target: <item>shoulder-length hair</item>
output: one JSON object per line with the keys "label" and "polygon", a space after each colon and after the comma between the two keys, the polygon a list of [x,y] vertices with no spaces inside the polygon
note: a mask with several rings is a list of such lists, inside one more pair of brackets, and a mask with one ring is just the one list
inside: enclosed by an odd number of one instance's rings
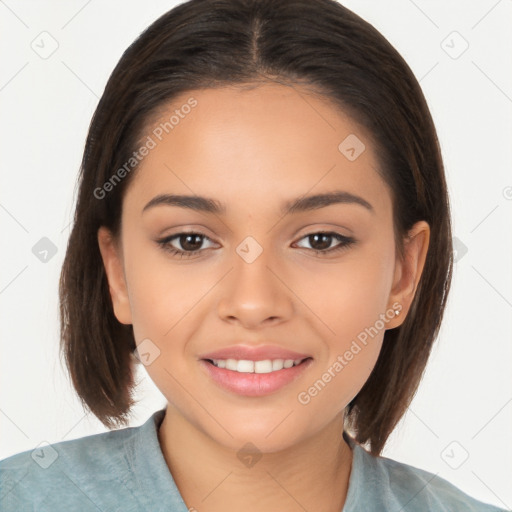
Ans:
{"label": "shoulder-length hair", "polygon": [[132,326],[119,323],[115,317],[97,239],[98,228],[105,225],[118,238],[123,194],[137,170],[130,172],[106,194],[97,193],[127,161],[138,146],[147,123],[178,94],[197,89],[275,81],[290,85],[299,84],[311,87],[368,130],[380,161],[378,171],[390,188],[393,202],[393,223],[397,254],[403,258],[403,239],[416,221],[425,220],[431,228],[430,243],[423,271],[410,309],[401,326],[385,331],[383,346],[373,371],[356,397],[347,406],[346,425],[358,443],[367,445],[374,456],[380,454],[387,439],[415,395],[442,320],[452,275],[453,260],[449,201],[441,154],[435,129],[424,95],[410,68],[388,41],[371,25],[333,0],[191,0],[170,10],[148,27],[126,50],[111,75],[91,121],[81,165],[75,215],[59,284],[61,334],[60,349],[81,402],[109,428],[127,424],[133,402],[134,370],[132,353],[136,346]]}

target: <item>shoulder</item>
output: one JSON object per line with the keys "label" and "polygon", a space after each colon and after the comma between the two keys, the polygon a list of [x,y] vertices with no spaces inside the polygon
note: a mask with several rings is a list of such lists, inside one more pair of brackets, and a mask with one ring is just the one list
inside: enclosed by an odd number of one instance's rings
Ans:
{"label": "shoulder", "polygon": [[[470,496],[446,480],[433,473],[382,456],[374,457],[362,447],[356,444],[354,456],[358,458],[359,466],[357,470],[357,486],[365,486],[365,482],[371,482],[370,499],[373,506],[378,506],[380,510],[397,510],[421,512],[434,510],[438,512],[501,512],[505,510],[496,506],[484,503]],[[365,489],[357,493],[357,502],[368,500],[364,497]]]}
{"label": "shoulder", "polygon": [[[73,440],[42,444],[35,448],[11,456],[0,461],[0,507],[3,511],[20,510],[62,510],[66,503],[80,504],[82,510],[97,510],[96,493],[117,488],[124,477],[130,463],[130,448],[134,443],[139,427],[129,427],[118,430],[87,436]],[[95,489],[90,488],[90,475],[94,475]]]}
{"label": "shoulder", "polygon": [[409,508],[417,511],[417,506],[421,504],[425,510],[477,512],[495,512],[503,510],[495,506],[481,502],[467,494],[445,479],[437,475],[419,468],[387,458],[381,457],[380,462],[389,476],[390,486],[401,499],[410,500],[410,504],[417,504]]}

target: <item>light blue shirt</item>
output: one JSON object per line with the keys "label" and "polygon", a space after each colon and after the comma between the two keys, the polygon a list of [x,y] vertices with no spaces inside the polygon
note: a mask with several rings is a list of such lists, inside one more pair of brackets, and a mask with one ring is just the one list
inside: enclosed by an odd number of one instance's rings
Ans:
{"label": "light blue shirt", "polygon": [[[130,512],[185,512],[189,511],[178,490],[163,456],[157,436],[157,429],[164,417],[165,409],[157,411],[141,426],[125,428],[57,443],[17,454],[0,461],[0,509],[4,512],[57,512],[61,511]],[[505,510],[475,500],[447,481],[433,474],[387,458],[373,456],[350,438],[345,436],[353,449],[353,463],[346,502],[341,512],[431,511],[442,512],[496,512]]]}

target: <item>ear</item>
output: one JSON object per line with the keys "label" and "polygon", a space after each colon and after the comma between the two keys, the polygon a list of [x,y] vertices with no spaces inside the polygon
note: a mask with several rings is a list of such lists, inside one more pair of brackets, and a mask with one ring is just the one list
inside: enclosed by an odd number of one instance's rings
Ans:
{"label": "ear", "polygon": [[98,229],[98,243],[108,281],[110,294],[115,315],[118,321],[123,324],[132,324],[131,312],[121,252],[113,237],[111,232],[103,226]]}
{"label": "ear", "polygon": [[405,319],[415,295],[416,289],[424,267],[430,239],[430,227],[428,223],[424,221],[419,221],[409,230],[408,235],[404,240],[404,260],[402,261],[397,253],[392,289],[389,299],[388,308],[400,310],[400,314],[395,319],[391,319],[387,325],[387,330],[400,326]]}

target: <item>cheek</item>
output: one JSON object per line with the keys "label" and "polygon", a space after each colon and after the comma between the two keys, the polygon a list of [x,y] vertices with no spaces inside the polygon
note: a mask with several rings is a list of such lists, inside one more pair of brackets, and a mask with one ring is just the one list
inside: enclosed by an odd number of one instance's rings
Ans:
{"label": "cheek", "polygon": [[132,243],[133,250],[130,249],[125,253],[129,255],[125,262],[131,311],[134,330],[137,340],[152,336],[163,341],[172,335],[175,329],[193,310],[195,304],[207,294],[212,285],[212,275],[205,271],[204,275],[198,274],[196,266],[185,263],[180,265],[161,249],[152,245],[147,241],[134,241]]}
{"label": "cheek", "polygon": [[359,258],[357,264],[341,266],[335,272],[321,278],[319,283],[325,283],[329,291],[324,294],[313,294],[315,300],[307,305],[316,311],[323,322],[329,329],[322,328],[324,346],[324,350],[318,369],[297,397],[298,401],[313,418],[320,411],[330,411],[331,419],[345,407],[359,392],[371,374],[381,351],[383,338],[387,322],[392,317],[386,316],[387,294],[386,296],[387,277],[383,275],[381,265],[370,258],[366,260]]}
{"label": "cheek", "polygon": [[374,367],[380,351],[381,339],[376,338],[366,346],[358,341],[354,342],[347,351],[335,355],[315,377],[300,390],[297,396],[298,407],[310,420],[312,424],[316,424],[318,428],[330,421],[344,409],[359,392],[366,382]]}
{"label": "cheek", "polygon": [[387,321],[391,318],[386,316],[389,287],[389,276],[392,271],[388,264],[391,258],[382,253],[361,250],[346,258],[338,265],[326,265],[311,283],[301,293],[309,297],[307,305],[321,320],[321,335],[325,349],[317,371],[307,388],[303,389],[303,401],[298,397],[300,404],[315,403],[310,410],[323,407],[335,414],[349,403],[364,385],[371,373],[379,356]]}
{"label": "cheek", "polygon": [[307,297],[306,305],[320,319],[325,327],[322,331],[328,339],[334,340],[341,348],[347,339],[354,337],[361,331],[374,325],[380,314],[385,312],[387,306],[390,282],[393,268],[383,264],[381,256],[360,251],[346,258],[338,264],[317,266],[312,278],[301,284],[298,296]]}

